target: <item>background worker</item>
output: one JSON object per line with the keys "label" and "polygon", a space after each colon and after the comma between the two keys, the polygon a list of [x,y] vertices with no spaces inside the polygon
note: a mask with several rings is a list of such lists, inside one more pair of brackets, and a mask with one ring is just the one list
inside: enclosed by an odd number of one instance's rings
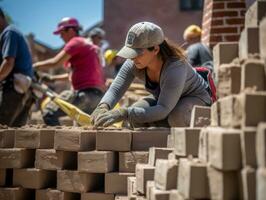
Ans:
{"label": "background worker", "polygon": [[104,67],[105,75],[108,78],[115,78],[118,73],[120,69],[123,64],[125,59],[121,58],[122,57],[117,56],[117,50],[107,49],[104,54],[106,65],[105,69]]}
{"label": "background worker", "polygon": [[96,27],[92,29],[89,33],[89,39],[92,43],[100,48],[100,51],[101,63],[104,68],[106,65],[105,59],[104,58],[104,54],[106,50],[109,46],[109,43],[105,40],[104,39],[105,35],[105,31],[102,29],[98,27]]}
{"label": "background worker", "polygon": [[188,60],[190,64],[194,67],[198,67],[202,66],[206,67],[212,71],[213,69],[213,58],[212,53],[208,47],[205,44],[201,43],[201,35],[202,31],[200,27],[195,25],[191,25],[185,29],[183,36],[184,40],[186,41],[189,46],[188,46],[186,51]]}
{"label": "background worker", "polygon": [[[141,22],[132,26],[128,31],[124,47],[119,51],[117,55],[127,59],[121,68],[117,76],[97,107],[92,114],[93,123],[96,127],[101,126],[108,126],[116,122],[128,120],[132,127],[158,126],[172,127],[181,126],[189,126],[192,109],[194,105],[211,105],[211,98],[207,90],[208,86],[204,80],[192,67],[186,60],[182,50],[166,39],[161,28],[155,24],[148,22]],[[144,98],[127,108],[122,108],[111,110],[124,94],[135,77],[139,77],[144,82],[146,90],[152,94]]]}
{"label": "background worker", "polygon": [[29,48],[27,44],[26,40],[21,32],[16,28],[12,25],[9,25],[3,11],[0,7],[0,49],[1,47],[0,55],[0,100],[0,124],[11,126],[21,126],[26,124],[29,114],[30,109],[33,102],[32,94],[29,88],[31,83],[31,79],[33,75],[32,62]]}
{"label": "background worker", "polygon": [[[66,17],[61,20],[57,27],[57,29],[53,34],[59,35],[65,43],[65,45],[61,51],[54,57],[50,59],[38,62],[34,64],[35,69],[45,69],[63,65],[70,70],[70,74],[64,74],[50,77],[49,80],[70,80],[72,87],[72,91],[63,91],[60,96],[65,100],[75,105],[85,112],[89,114],[94,110],[103,95],[104,89],[104,78],[99,56],[99,48],[96,46],[90,43],[84,38],[79,35],[81,28],[77,19]],[[50,102],[43,111],[43,118],[46,124],[51,125],[59,125],[59,117],[66,114],[57,107],[53,102]]]}

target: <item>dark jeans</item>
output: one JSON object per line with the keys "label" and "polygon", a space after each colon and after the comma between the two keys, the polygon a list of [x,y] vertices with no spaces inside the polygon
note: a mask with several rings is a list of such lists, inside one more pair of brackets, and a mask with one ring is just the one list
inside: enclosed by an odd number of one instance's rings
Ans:
{"label": "dark jeans", "polygon": [[[74,91],[66,90],[59,94],[60,98],[76,106],[86,113],[91,114],[96,107],[100,101],[103,95],[103,92],[97,89],[93,88],[89,88],[82,90],[78,91]],[[46,106],[43,112],[43,119],[46,124],[51,126],[55,126],[60,125],[59,118],[59,117],[66,116],[66,115],[55,103],[51,101]]]}
{"label": "dark jeans", "polygon": [[11,127],[18,127],[22,126],[26,124],[29,116],[30,110],[31,107],[34,101],[32,94],[30,90],[24,94],[21,94],[15,91],[14,87],[12,82],[8,82],[10,83],[6,84],[0,89],[2,93],[0,100],[0,124],[5,125],[7,125]]}

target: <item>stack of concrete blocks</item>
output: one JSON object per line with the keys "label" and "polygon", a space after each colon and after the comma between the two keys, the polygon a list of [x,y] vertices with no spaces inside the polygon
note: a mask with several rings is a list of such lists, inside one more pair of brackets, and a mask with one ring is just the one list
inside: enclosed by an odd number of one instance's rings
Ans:
{"label": "stack of concrete blocks", "polygon": [[77,128],[70,129],[39,128],[29,127],[12,130],[0,130],[1,137],[0,162],[1,179],[0,198],[2,200],[34,199],[39,200],[49,200],[58,199],[62,200],[69,199],[80,199],[83,194],[90,191],[94,191],[99,188],[103,188],[103,175],[99,174],[80,171],[77,168],[77,154],[84,151],[90,151],[95,150],[95,145],[96,131],[79,129]]}
{"label": "stack of concrete blocks", "polygon": [[[262,149],[266,146],[260,141],[263,136],[263,125],[258,125],[266,120],[266,85],[265,66],[263,44],[265,33],[266,25],[265,20],[262,20],[266,13],[266,1],[257,0],[248,10],[245,19],[245,25],[238,43],[220,43],[214,47],[214,62],[218,77],[217,89],[219,100],[211,106],[211,126],[202,130],[201,135],[199,154],[199,158],[208,162],[208,171],[210,190],[210,197],[213,199],[262,199],[266,197],[263,192],[266,188],[265,179],[261,178],[256,180],[256,171],[259,178],[264,172],[265,165],[258,163],[257,159],[262,158],[265,154]],[[257,167],[262,167],[258,171]]]}
{"label": "stack of concrete blocks", "polygon": [[[148,167],[146,168],[141,166],[149,166],[148,162],[149,156],[149,147],[164,148],[167,146],[167,138],[169,134],[170,130],[166,128],[147,128],[149,129],[141,128],[143,129],[127,130],[118,130],[114,129],[106,130],[98,130],[96,137],[96,152],[104,154],[112,154],[117,161],[116,165],[110,170],[105,172],[105,182],[104,191],[105,195],[113,195],[116,200],[121,199],[126,199],[130,198],[135,199],[137,195],[138,187],[143,193],[145,185],[147,184],[143,184],[152,178],[153,181],[153,176],[154,172]],[[142,173],[141,177],[142,181],[137,184],[138,176],[141,172]],[[98,200],[103,200],[108,199],[103,196]],[[88,156],[84,161],[89,159]],[[92,199],[97,200],[96,197]],[[90,167],[84,167],[88,169]],[[148,180],[142,180],[146,178]],[[99,157],[98,159],[103,159]],[[142,183],[142,186],[139,184]]]}

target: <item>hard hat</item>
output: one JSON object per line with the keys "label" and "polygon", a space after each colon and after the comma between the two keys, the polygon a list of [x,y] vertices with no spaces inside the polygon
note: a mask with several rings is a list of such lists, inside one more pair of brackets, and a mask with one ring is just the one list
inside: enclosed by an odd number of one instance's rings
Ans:
{"label": "hard hat", "polygon": [[116,57],[117,52],[118,51],[109,49],[105,51],[104,56],[106,61],[108,65],[110,65],[113,59]]}
{"label": "hard hat", "polygon": [[187,36],[188,37],[192,38],[199,37],[200,37],[202,32],[201,28],[199,26],[195,25],[191,25],[187,27],[184,32],[183,37],[186,41]]}
{"label": "hard hat", "polygon": [[66,28],[69,27],[73,27],[79,29],[77,30],[81,30],[81,27],[77,19],[70,17],[65,17],[58,23],[57,28],[53,33],[55,34],[59,34],[60,32],[61,31]]}

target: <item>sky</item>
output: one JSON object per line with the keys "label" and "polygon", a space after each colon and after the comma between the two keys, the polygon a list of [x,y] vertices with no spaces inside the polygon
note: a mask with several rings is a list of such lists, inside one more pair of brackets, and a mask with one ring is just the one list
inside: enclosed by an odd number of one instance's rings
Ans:
{"label": "sky", "polygon": [[64,44],[60,37],[56,35],[53,35],[53,31],[55,30],[58,23],[63,17],[76,17],[85,30],[86,29],[94,25],[102,20],[103,16],[103,0],[0,0],[0,6],[12,19],[14,23],[23,34],[33,33],[36,39],[41,42],[53,48],[57,48],[62,46]]}

